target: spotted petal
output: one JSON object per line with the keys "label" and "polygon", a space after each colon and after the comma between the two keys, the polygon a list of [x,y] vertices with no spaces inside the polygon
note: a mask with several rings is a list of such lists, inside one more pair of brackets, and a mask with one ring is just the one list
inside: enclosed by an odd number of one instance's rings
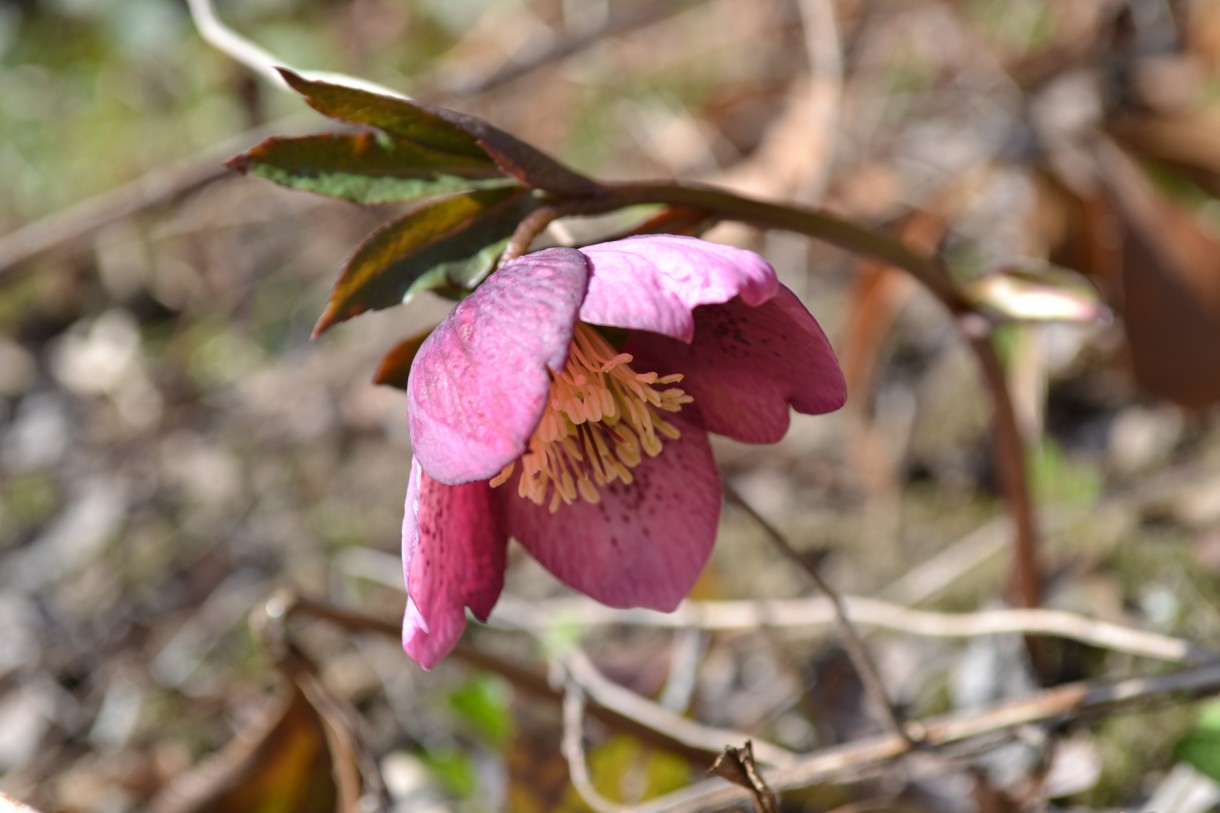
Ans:
{"label": "spotted petal", "polygon": [[669,612],[687,595],[706,563],[715,541],[721,504],[721,483],[705,431],[694,420],[693,414],[686,412],[667,418],[683,433],[678,440],[668,440],[658,457],[645,459],[633,470],[634,482],[626,487],[620,481],[602,488],[597,505],[581,501],[559,507],[556,513],[518,496],[511,484],[492,491],[503,507],[506,528],[532,555],[562,581],[606,605],[617,607],[646,607]]}
{"label": "spotted petal", "polygon": [[409,420],[413,451],[425,470],[435,479],[450,484],[489,479],[523,453],[545,407],[550,385],[548,370],[560,371],[565,363],[574,323],[587,286],[587,264],[584,256],[574,249],[553,248],[519,258],[502,267],[451,312],[421,347],[413,362],[408,385]]}
{"label": "spotted petal", "polygon": [[487,618],[503,587],[507,540],[493,512],[491,489],[486,482],[449,486],[435,480],[423,471],[418,461],[413,461],[407,494],[403,531],[403,559],[408,598],[402,643],[408,655],[428,670],[454,647],[466,626],[466,606],[482,621]]}
{"label": "spotted petal", "polygon": [[750,251],[688,237],[669,235],[648,235],[581,248],[590,263],[588,292],[580,311],[580,319],[593,324],[650,331],[690,342],[695,331],[690,311],[701,305],[724,303],[738,296],[748,305],[758,305],[774,296],[779,286],[774,270],[762,257]]}
{"label": "spotted petal", "polygon": [[781,439],[789,426],[789,406],[805,414],[820,414],[840,408],[847,397],[844,379],[832,348],[817,322],[793,292],[783,286],[774,298],[753,308],[739,298],[723,304],[700,307],[694,311],[695,337],[690,344],[653,334],[633,334],[622,349],[636,357],[633,367],[665,373],[680,372],[685,376],[679,386],[693,397],[708,431],[751,443],[774,443]]}

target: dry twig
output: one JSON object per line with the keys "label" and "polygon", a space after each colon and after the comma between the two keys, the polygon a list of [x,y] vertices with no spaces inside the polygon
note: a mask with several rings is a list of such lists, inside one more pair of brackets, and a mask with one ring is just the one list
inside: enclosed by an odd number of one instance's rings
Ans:
{"label": "dry twig", "polygon": [[[921,744],[925,749],[941,747],[1034,724],[1050,725],[1097,716],[1143,704],[1165,702],[1177,695],[1200,695],[1220,690],[1220,663],[1215,662],[1168,674],[1110,682],[1095,681],[1066,684],[1018,701],[997,705],[978,713],[945,715],[921,722]],[[873,770],[899,758],[910,749],[905,739],[894,735],[881,735],[814,752],[793,767],[767,772],[763,778],[773,790],[783,791]],[[695,813],[722,809],[748,801],[751,797],[747,790],[710,780],[658,798],[637,808],[635,813]]]}
{"label": "dry twig", "polygon": [[[946,715],[906,724],[918,735],[922,747],[934,749],[1032,725],[1057,725],[1070,721],[1091,718],[1145,704],[1164,703],[1180,695],[1193,696],[1220,691],[1220,662],[1213,661],[1172,673],[1114,681],[1086,681],[1056,687],[1017,701],[1000,704],[976,713]],[[860,774],[878,768],[910,752],[908,738],[895,734],[884,734],[814,752],[770,771],[761,777],[772,790],[781,791]],[[636,813],[692,813],[720,809],[752,799],[747,790],[710,779],[636,807]],[[268,602],[268,613],[288,615],[297,614],[322,619],[350,630],[369,632],[398,638],[401,625],[287,593],[279,593]],[[458,646],[455,657],[504,676],[518,688],[534,696],[558,702],[563,698],[536,672],[465,646]],[[592,706],[588,714],[631,733],[642,732],[649,741],[683,754],[706,754],[708,750],[685,743],[664,731],[651,731],[650,726],[630,716]],[[741,741],[746,736],[736,732],[720,732],[731,741]],[[584,673],[581,685],[597,684],[597,678]]]}
{"label": "dry twig", "polygon": [[913,746],[916,742],[903,724],[890,701],[876,668],[849,618],[841,597],[821,576],[816,567],[794,549],[783,534],[752,507],[736,490],[726,483],[724,487],[726,498],[736,505],[756,522],[780,551],[791,561],[806,572],[830,602],[845,651],[851,661],[866,692],[871,698],[891,730]]}
{"label": "dry twig", "polygon": [[[681,756],[697,764],[705,764],[722,751],[725,743],[744,740],[748,735],[740,732],[707,727],[681,717],[607,680],[590,664],[585,669],[577,658],[575,675],[594,703],[588,710],[589,716],[614,729]],[[285,590],[278,592],[267,600],[266,612],[274,616],[315,618],[351,631],[371,633],[397,640],[401,635],[401,622],[377,618]],[[562,693],[554,688],[542,672],[505,659],[464,643],[459,643],[451,656],[470,666],[500,675],[522,693],[540,701],[558,704],[562,702]],[[797,756],[777,746],[764,745],[763,749],[772,765],[792,764]],[[574,661],[570,660],[563,665],[571,667]]]}
{"label": "dry twig", "polygon": [[570,678],[565,684],[563,703],[563,733],[561,750],[569,766],[569,773],[572,784],[585,803],[597,813],[619,813],[625,809],[607,799],[599,793],[593,785],[589,775],[583,742],[583,726],[585,703],[584,695],[579,685]]}
{"label": "dry twig", "polygon": [[[727,743],[744,741],[749,735],[742,732],[704,725],[677,714],[605,678],[582,651],[575,649],[562,656],[560,662],[571,680],[575,681],[589,697],[602,706],[659,731],[664,731],[670,737],[688,746],[720,752]],[[760,761],[771,765],[786,766],[794,763],[798,756],[787,749],[754,737],[756,755]]]}
{"label": "dry twig", "polygon": [[[1000,609],[961,613],[925,611],[866,597],[844,595],[839,598],[846,615],[854,625],[886,629],[903,634],[939,638],[969,638],[1005,634],[1027,634],[1063,638],[1104,649],[1171,663],[1199,663],[1215,658],[1217,653],[1187,640],[1057,610],[1043,609]],[[560,599],[527,605],[504,596],[496,611],[497,618],[508,619],[511,626],[538,631],[560,625],[601,626],[617,624],[669,629],[697,629],[707,631],[732,631],[764,628],[811,631],[836,623],[834,607],[830,600],[821,596],[795,599],[685,602],[671,614],[639,609],[620,610],[594,604],[582,599]]]}

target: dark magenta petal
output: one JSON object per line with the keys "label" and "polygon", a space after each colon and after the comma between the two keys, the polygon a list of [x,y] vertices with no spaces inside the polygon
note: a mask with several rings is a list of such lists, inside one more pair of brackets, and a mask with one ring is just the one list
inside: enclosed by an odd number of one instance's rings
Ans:
{"label": "dark magenta petal", "polygon": [[514,480],[492,491],[503,507],[507,530],[541,563],[566,584],[611,607],[644,607],[670,612],[687,595],[705,565],[715,542],[721,506],[721,484],[705,430],[680,414],[670,420],[683,433],[679,440],[668,440],[657,458],[646,458],[633,471],[635,479],[629,487],[617,482],[601,489],[601,501],[595,505],[582,501],[560,506],[555,513],[517,495]]}
{"label": "dark magenta petal", "polygon": [[581,248],[590,263],[588,292],[579,314],[583,321],[606,326],[644,330],[687,341],[691,340],[694,328],[690,312],[699,305],[722,303],[739,296],[747,304],[756,305],[773,297],[779,285],[773,268],[760,256],[751,251],[683,236],[667,235],[647,235]]}
{"label": "dark magenta petal", "polygon": [[408,599],[402,642],[408,655],[427,670],[454,648],[466,625],[466,606],[481,620],[487,619],[503,588],[507,538],[493,514],[491,487],[485,482],[448,486],[431,477],[413,460],[403,526],[403,560]]}
{"label": "dark magenta petal", "polygon": [[691,394],[708,431],[751,443],[774,443],[781,439],[789,426],[789,406],[805,414],[820,414],[840,408],[846,399],[845,380],[828,339],[802,302],[783,285],[775,297],[753,308],[739,298],[724,304],[701,307],[694,312],[695,336],[690,344],[654,334],[631,334],[622,349],[636,357],[631,366],[641,372],[682,373],[685,378],[677,385]]}
{"label": "dark magenta petal", "polygon": [[550,386],[549,370],[561,370],[565,362],[577,313],[586,290],[588,268],[584,256],[574,249],[552,248],[509,262],[460,303],[423,343],[411,367],[408,385],[409,422],[413,449],[424,470],[440,482],[452,484],[489,479],[522,453],[544,410]]}

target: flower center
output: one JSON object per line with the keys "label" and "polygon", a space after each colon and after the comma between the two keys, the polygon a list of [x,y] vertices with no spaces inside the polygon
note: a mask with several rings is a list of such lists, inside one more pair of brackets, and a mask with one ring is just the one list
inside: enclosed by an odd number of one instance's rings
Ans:
{"label": "flower center", "polygon": [[[599,488],[617,480],[629,485],[633,480],[632,470],[642,461],[641,452],[653,458],[662,450],[662,438],[677,439],[681,432],[664,418],[661,413],[675,413],[694,399],[681,389],[668,386],[682,380],[681,374],[636,373],[629,365],[633,356],[617,352],[595,329],[579,321],[574,327],[573,338],[564,371],[553,373],[548,405],[522,457],[518,493],[538,505],[546,504],[549,493],[549,509],[553,514],[561,504],[571,504],[579,497],[590,503],[600,502]],[[508,482],[517,464],[514,460],[490,481],[493,488]]]}

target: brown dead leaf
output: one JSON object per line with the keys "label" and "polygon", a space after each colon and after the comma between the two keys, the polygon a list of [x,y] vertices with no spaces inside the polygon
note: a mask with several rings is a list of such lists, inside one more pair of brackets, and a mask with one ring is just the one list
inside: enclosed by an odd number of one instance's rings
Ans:
{"label": "brown dead leaf", "polygon": [[508,788],[508,809],[525,813],[543,813],[562,810],[569,793],[570,783],[567,763],[556,743],[557,739],[536,731],[525,732],[519,729],[507,752]]}
{"label": "brown dead leaf", "polygon": [[1220,400],[1220,242],[1189,213],[1159,194],[1136,164],[1118,149],[1103,141],[1096,149],[1098,173],[1124,231],[1121,255],[1121,290],[1115,291],[1126,327],[1132,367],[1137,380],[1146,391],[1183,406],[1202,407]]}
{"label": "brown dead leaf", "polygon": [[154,813],[357,813],[363,784],[355,740],[334,703],[311,672],[289,668],[288,696],[218,753],[165,789],[149,808]]}
{"label": "brown dead leaf", "polygon": [[[1033,229],[1043,237],[1051,262],[1080,271],[1098,285],[1124,322],[1131,368],[1138,385],[1152,395],[1187,407],[1202,407],[1220,401],[1220,301],[1220,241],[1189,212],[1162,195],[1133,159],[1110,142],[1100,141],[1094,148],[1095,165],[1090,173],[1079,172],[1070,181],[1062,173],[1048,172],[1038,176],[1039,214]],[[1220,174],[1220,153],[1216,167]]]}
{"label": "brown dead leaf", "polygon": [[1220,195],[1220,111],[1207,111],[1169,117],[1161,116],[1129,116],[1111,124],[1107,129],[1122,146],[1141,158],[1161,163],[1175,170],[1213,195]]}
{"label": "brown dead leaf", "polygon": [[758,770],[755,762],[751,740],[746,740],[744,747],[727,746],[711,767],[709,772],[747,789],[751,794],[754,807],[757,813],[778,813],[779,807],[776,795],[767,785]]}

